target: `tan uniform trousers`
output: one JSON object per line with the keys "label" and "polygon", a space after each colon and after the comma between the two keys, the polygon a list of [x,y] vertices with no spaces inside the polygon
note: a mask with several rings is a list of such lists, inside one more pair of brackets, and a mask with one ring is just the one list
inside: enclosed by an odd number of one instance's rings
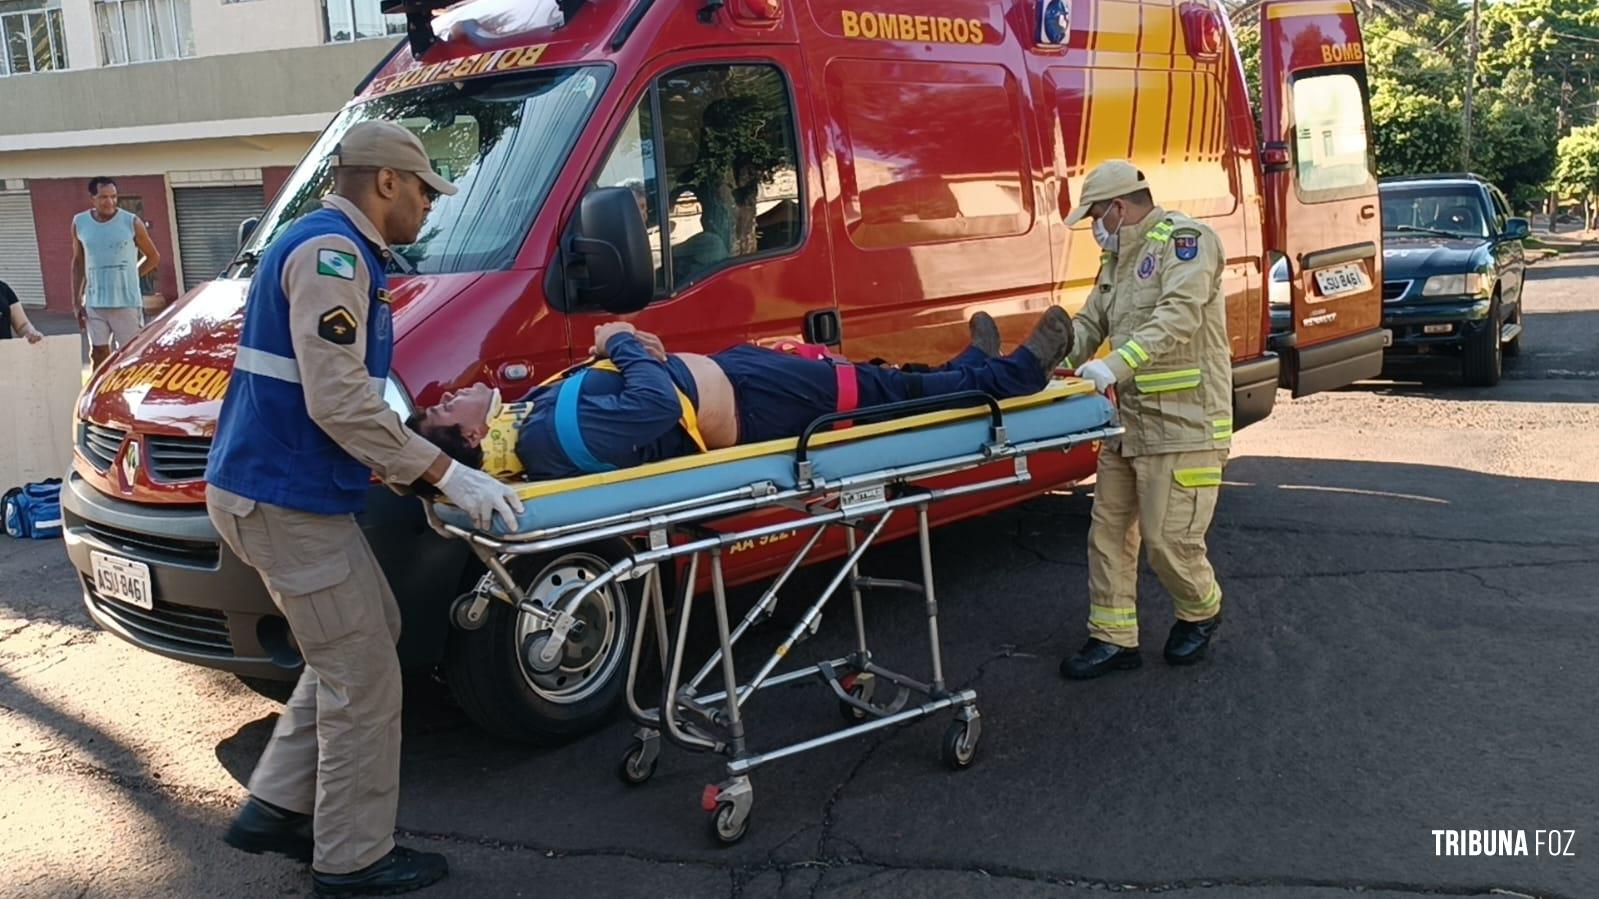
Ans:
{"label": "tan uniform trousers", "polygon": [[1137,647],[1139,638],[1136,604],[1140,544],[1146,548],[1150,565],[1173,598],[1177,619],[1192,621],[1209,619],[1220,612],[1221,592],[1208,558],[1205,537],[1214,513],[1221,475],[1228,453],[1223,449],[1123,457],[1116,449],[1104,448],[1100,453],[1089,537],[1089,636],[1123,647]]}
{"label": "tan uniform trousers", "polygon": [[312,514],[250,500],[212,487],[206,492],[211,521],[232,551],[261,574],[273,600],[287,620],[306,663],[303,672],[247,787],[253,796],[294,812],[314,813],[314,870],[326,873],[350,873],[376,861],[391,851],[397,810],[402,686],[396,645],[400,632],[400,614],[388,583],[353,517]]}

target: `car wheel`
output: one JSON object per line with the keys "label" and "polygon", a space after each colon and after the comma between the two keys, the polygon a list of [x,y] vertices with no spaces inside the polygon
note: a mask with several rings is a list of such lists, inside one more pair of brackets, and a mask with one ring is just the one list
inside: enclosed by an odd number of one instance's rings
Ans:
{"label": "car wheel", "polygon": [[[593,593],[575,612],[583,630],[566,641],[563,654],[552,670],[539,671],[528,664],[527,646],[544,636],[535,619],[504,602],[492,601],[486,622],[478,629],[452,632],[446,656],[446,677],[459,705],[474,722],[491,733],[511,740],[542,744],[557,743],[587,733],[605,722],[617,707],[625,684],[633,618],[639,607],[642,579],[612,584]],[[574,582],[592,580],[628,551],[623,541],[612,542],[513,560],[507,568],[529,598],[541,604],[565,593]]]}
{"label": "car wheel", "polygon": [[1496,385],[1501,378],[1503,367],[1503,346],[1499,321],[1498,299],[1496,297],[1484,328],[1467,340],[1462,358],[1462,376],[1467,386],[1488,387]]}
{"label": "car wheel", "polygon": [[1502,352],[1505,357],[1515,357],[1521,354],[1525,335],[1522,306],[1518,303],[1512,315],[1511,322],[1518,326],[1522,326],[1523,330],[1517,333],[1516,337],[1510,341],[1503,344]]}

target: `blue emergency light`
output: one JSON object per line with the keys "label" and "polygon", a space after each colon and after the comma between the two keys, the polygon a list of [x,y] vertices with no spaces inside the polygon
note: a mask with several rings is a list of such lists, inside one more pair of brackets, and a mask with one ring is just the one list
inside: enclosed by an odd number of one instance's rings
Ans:
{"label": "blue emergency light", "polygon": [[1070,11],[1066,0],[1038,0],[1038,26],[1036,32],[1036,43],[1042,47],[1055,47],[1064,43],[1071,32],[1069,27]]}

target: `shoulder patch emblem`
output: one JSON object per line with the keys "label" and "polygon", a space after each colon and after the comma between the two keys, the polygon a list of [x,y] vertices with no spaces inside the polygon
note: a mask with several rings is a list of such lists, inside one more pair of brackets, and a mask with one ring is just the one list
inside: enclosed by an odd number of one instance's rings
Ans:
{"label": "shoulder patch emblem", "polygon": [[1199,250],[1199,232],[1192,229],[1183,229],[1175,233],[1172,239],[1176,257],[1183,261],[1190,261],[1197,257]]}
{"label": "shoulder patch emblem", "polygon": [[331,249],[320,249],[318,253],[317,268],[317,275],[328,276],[354,281],[356,273],[356,258],[354,254]]}
{"label": "shoulder patch emblem", "polygon": [[1137,277],[1141,280],[1145,280],[1151,277],[1154,273],[1156,269],[1156,261],[1153,255],[1145,255],[1141,261],[1136,271]]}
{"label": "shoulder patch emblem", "polygon": [[320,316],[317,334],[323,339],[335,344],[343,346],[352,345],[356,340],[358,329],[357,321],[351,312],[343,306],[339,306]]}

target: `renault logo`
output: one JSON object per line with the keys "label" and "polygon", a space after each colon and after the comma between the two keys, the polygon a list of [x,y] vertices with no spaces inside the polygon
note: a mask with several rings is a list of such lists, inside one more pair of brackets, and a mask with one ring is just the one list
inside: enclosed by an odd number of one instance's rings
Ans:
{"label": "renault logo", "polygon": [[130,437],[122,459],[121,470],[125,486],[129,488],[134,487],[135,479],[141,463],[140,444],[136,439]]}

